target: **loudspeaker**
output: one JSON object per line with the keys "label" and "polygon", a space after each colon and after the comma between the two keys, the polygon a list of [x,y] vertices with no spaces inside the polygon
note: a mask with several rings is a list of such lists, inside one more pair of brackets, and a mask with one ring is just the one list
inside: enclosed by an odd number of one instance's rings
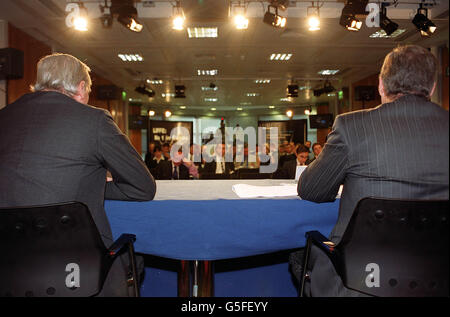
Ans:
{"label": "loudspeaker", "polygon": [[287,97],[298,97],[299,87],[298,85],[288,85],[287,92]]}
{"label": "loudspeaker", "polygon": [[175,98],[185,98],[185,86],[183,85],[175,85]]}
{"label": "loudspeaker", "polygon": [[376,99],[377,95],[377,87],[375,86],[356,86],[355,89],[355,100],[358,101],[371,101]]}
{"label": "loudspeaker", "polygon": [[4,48],[0,50],[0,79],[18,79],[23,78],[24,68],[24,55],[23,51],[17,49],[11,48]]}
{"label": "loudspeaker", "polygon": [[97,86],[97,92],[96,90],[98,100],[113,100],[120,99],[120,92],[118,87],[113,85],[106,85],[102,86]]}

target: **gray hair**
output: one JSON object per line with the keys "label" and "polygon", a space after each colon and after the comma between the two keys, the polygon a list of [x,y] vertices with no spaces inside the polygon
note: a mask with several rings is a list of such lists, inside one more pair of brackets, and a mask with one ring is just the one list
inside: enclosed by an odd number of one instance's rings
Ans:
{"label": "gray hair", "polygon": [[425,48],[414,45],[408,45],[404,46],[400,46],[396,48],[386,56],[381,70],[380,77],[384,85],[387,96],[394,96],[400,94],[413,94],[425,97],[430,97],[437,75],[437,61],[433,54]]}
{"label": "gray hair", "polygon": [[44,57],[37,63],[37,79],[35,85],[31,86],[31,90],[34,92],[48,89],[57,90],[70,96],[77,94],[77,89],[80,82],[85,80],[85,88],[88,93],[91,91],[92,82],[89,74],[90,68],[78,59],[73,56],[66,54],[56,53]]}

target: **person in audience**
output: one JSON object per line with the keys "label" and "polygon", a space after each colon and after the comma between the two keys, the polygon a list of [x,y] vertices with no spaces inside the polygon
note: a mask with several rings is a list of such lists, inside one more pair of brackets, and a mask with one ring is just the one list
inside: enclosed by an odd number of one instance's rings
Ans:
{"label": "person in audience", "polygon": [[[37,78],[31,93],[26,94],[0,111],[0,207],[12,207],[54,204],[73,201],[84,203],[89,209],[107,248],[112,244],[113,238],[110,226],[104,208],[104,199],[145,201],[152,200],[156,191],[156,184],[141,157],[118,127],[108,111],[87,105],[91,88],[90,67],[71,55],[55,53],[44,57],[37,63]],[[107,276],[100,296],[127,296],[131,293],[127,285],[128,255],[117,258]],[[138,270],[143,274],[143,259],[138,257]],[[108,170],[111,176],[111,181],[107,181]]]}
{"label": "person in audience", "polygon": [[312,159],[310,159],[308,164],[312,163],[318,156],[321,153],[322,149],[322,145],[319,143],[314,143],[312,147],[313,152],[314,156]]}
{"label": "person in audience", "polygon": [[154,150],[156,145],[155,142],[152,141],[148,143],[148,152],[146,153],[144,161],[148,168],[152,159],[154,155]]}
{"label": "person in audience", "polygon": [[157,179],[158,179],[155,174],[154,170],[160,163],[162,161],[166,160],[164,156],[162,154],[162,150],[160,146],[158,144],[154,149],[154,154],[152,159],[148,162],[146,162],[148,168],[155,177]]}
{"label": "person in audience", "polygon": [[296,148],[296,159],[294,160],[290,160],[285,162],[283,166],[274,176],[274,178],[285,179],[295,179],[296,172],[297,166],[306,166],[308,161],[309,149],[305,146],[301,144]]}
{"label": "person in audience", "polygon": [[243,152],[244,156],[243,157],[243,161],[241,162],[236,161],[234,164],[235,170],[240,169],[255,169],[259,168],[259,163],[260,165],[258,154],[257,156],[258,151],[258,147],[256,145],[255,149],[256,151],[251,151],[249,156],[249,151],[248,144],[244,144]]}
{"label": "person in audience", "polygon": [[225,144],[217,144],[215,148],[215,154],[213,162],[206,162],[202,172],[206,174],[212,175],[214,178],[214,175],[221,178],[226,178],[231,176],[235,171],[233,162],[226,162],[225,151]]}
{"label": "person in audience", "polygon": [[[340,243],[358,201],[366,197],[392,198],[410,200],[449,200],[449,112],[430,100],[437,83],[437,61],[430,51],[420,46],[408,45],[395,48],[386,56],[379,77],[379,90],[382,104],[374,108],[347,113],[336,117],[332,130],[321,153],[302,174],[298,183],[298,194],[303,199],[319,203],[335,201],[340,185],[343,185],[338,218],[329,238],[336,244]],[[330,261],[321,251],[314,247],[311,251],[311,266],[306,268],[309,279],[306,285],[306,295],[319,296],[362,296],[362,293],[345,288]],[[293,274],[299,279],[301,271],[301,252],[290,255]],[[421,151],[417,151],[417,143],[422,145]],[[427,154],[431,151],[435,154],[431,157]]]}
{"label": "person in audience", "polygon": [[172,180],[189,179],[189,168],[183,164],[183,160],[185,159],[182,154],[181,150],[175,154],[174,157],[168,160],[164,159],[158,165],[154,170],[155,178],[159,180]]}
{"label": "person in audience", "polygon": [[163,143],[162,148],[162,153],[165,159],[166,160],[170,160],[170,151],[171,147],[169,143],[168,142],[164,142],[166,143]]}
{"label": "person in audience", "polygon": [[304,144],[304,146],[306,146],[310,151],[311,149],[311,141],[307,140]]}

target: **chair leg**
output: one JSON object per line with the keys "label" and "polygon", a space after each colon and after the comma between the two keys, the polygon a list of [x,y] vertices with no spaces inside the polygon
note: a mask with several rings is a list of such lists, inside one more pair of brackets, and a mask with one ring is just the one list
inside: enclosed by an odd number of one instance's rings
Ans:
{"label": "chair leg", "polygon": [[307,272],[307,267],[309,263],[309,259],[312,242],[312,239],[308,237],[307,239],[307,243],[306,248],[303,259],[302,274],[300,284],[299,297],[303,297],[304,295],[304,291],[306,278]]}
{"label": "chair leg", "polygon": [[140,297],[140,294],[138,282],[137,270],[135,258],[134,248],[133,243],[129,243],[128,245],[129,251],[128,249],[129,258],[129,262],[131,267],[133,282],[134,293],[135,297]]}

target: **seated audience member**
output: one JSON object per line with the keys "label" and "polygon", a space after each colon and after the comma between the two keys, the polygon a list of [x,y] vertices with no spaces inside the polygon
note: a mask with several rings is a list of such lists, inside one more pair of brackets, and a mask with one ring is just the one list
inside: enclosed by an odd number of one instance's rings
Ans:
{"label": "seated audience member", "polygon": [[148,151],[145,156],[145,160],[144,160],[147,166],[148,166],[148,162],[153,158],[154,152],[154,151],[156,144],[156,143],[152,141],[148,143]]}
{"label": "seated audience member", "polygon": [[165,142],[165,144],[164,142],[161,148],[162,148],[162,153],[165,159],[165,160],[169,160],[170,158],[170,151],[171,147],[169,143]]}
{"label": "seated audience member", "polygon": [[235,170],[234,171],[234,166],[233,162],[226,162],[225,153],[225,148],[226,150],[225,144],[218,144],[215,148],[215,154],[213,162],[207,162],[204,167],[202,171],[203,173],[212,175],[213,174],[217,176],[229,176],[233,174]]}
{"label": "seated audience member", "polygon": [[[333,229],[329,238],[335,243],[339,243],[347,227],[358,201],[366,197],[392,198],[410,200],[449,200],[449,112],[430,100],[437,83],[437,60],[429,50],[420,46],[408,45],[395,48],[385,58],[379,77],[379,90],[382,104],[374,108],[347,113],[337,116],[322,152],[310,166],[302,173],[298,185],[298,194],[303,199],[319,203],[335,201],[340,185],[343,185],[337,222]],[[362,296],[364,294],[345,288],[327,256],[314,246],[311,251],[311,265],[307,269],[309,280],[306,285],[306,295],[319,296]],[[302,270],[301,254],[295,252],[290,258],[293,273],[298,279]],[[418,152],[417,143],[426,146]],[[431,150],[435,155],[429,156]]]}
{"label": "seated audience member", "polygon": [[297,147],[296,152],[296,159],[294,160],[290,160],[284,163],[283,167],[278,171],[276,173],[273,178],[286,179],[295,179],[296,172],[297,166],[303,166],[307,165],[309,150],[306,146],[305,146],[301,144]]}
{"label": "seated audience member", "polygon": [[314,156],[312,159],[310,159],[308,164],[312,163],[318,156],[321,153],[322,149],[322,145],[319,143],[314,143],[312,147],[313,152]]}
{"label": "seated audience member", "polygon": [[[72,201],[82,202],[88,207],[107,248],[113,243],[113,237],[104,208],[104,199],[145,201],[153,199],[156,191],[155,181],[140,156],[116,124],[108,111],[88,105],[91,82],[89,67],[75,57],[65,54],[52,54],[41,59],[37,65],[37,78],[31,93],[26,94],[0,111],[0,207],[12,207],[54,204]],[[117,258],[108,274],[100,296],[127,296],[131,293],[127,285],[128,254]],[[143,270],[143,258],[137,257],[138,265]],[[111,172],[111,181],[107,181],[107,171]]]}
{"label": "seated audience member", "polygon": [[310,151],[311,149],[311,141],[307,140],[304,144],[304,146],[306,146]]}
{"label": "seated audience member", "polygon": [[189,168],[183,164],[183,156],[180,150],[174,157],[168,160],[162,160],[158,166],[154,170],[154,174],[156,179],[161,180],[170,180],[189,179]]}
{"label": "seated audience member", "polygon": [[239,153],[236,153],[234,165],[235,170],[240,169],[254,169],[259,168],[259,157],[255,154],[258,153],[258,148],[256,145],[256,153],[253,151],[249,153],[249,151],[248,144],[244,144],[243,153],[243,161],[239,162],[237,160],[238,156],[237,154]]}
{"label": "seated audience member", "polygon": [[155,147],[153,156],[151,160],[148,161],[150,162],[146,162],[147,166],[153,175],[154,172],[154,169],[158,166],[160,162],[166,160],[164,156],[162,154],[162,150],[160,146],[159,145]]}
{"label": "seated audience member", "polygon": [[296,157],[296,147],[294,142],[290,142],[286,144],[285,145],[285,155],[280,157],[279,163],[279,167],[281,168],[283,167],[285,162],[290,161],[290,160],[295,161]]}

